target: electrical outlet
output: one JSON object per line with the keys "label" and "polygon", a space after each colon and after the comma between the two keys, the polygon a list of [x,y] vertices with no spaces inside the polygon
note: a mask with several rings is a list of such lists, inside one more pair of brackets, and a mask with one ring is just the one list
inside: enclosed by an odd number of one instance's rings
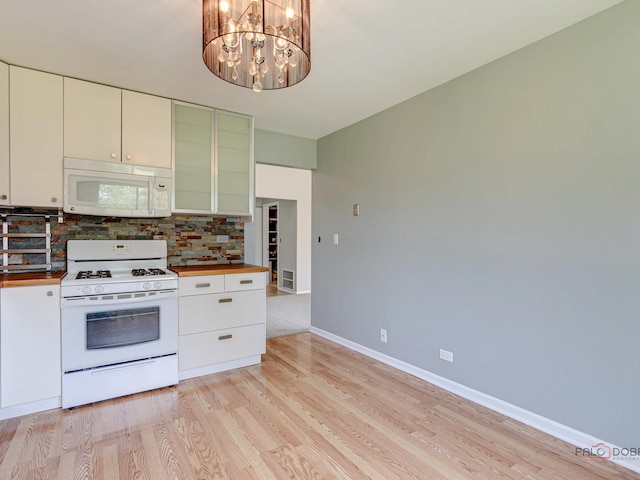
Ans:
{"label": "electrical outlet", "polygon": [[229,241],[229,235],[217,235],[216,238],[216,242],[219,243],[228,243]]}
{"label": "electrical outlet", "polygon": [[360,214],[359,204],[354,204],[353,207],[353,216],[359,216]]}
{"label": "electrical outlet", "polygon": [[453,352],[448,351],[446,350],[440,349],[439,353],[440,355],[440,359],[441,359],[448,362],[453,363]]}
{"label": "electrical outlet", "polygon": [[339,234],[335,233],[334,235],[333,233],[333,243],[334,245],[338,245],[339,243]]}
{"label": "electrical outlet", "polygon": [[380,338],[381,342],[386,343],[387,343],[387,330],[385,329],[381,329],[380,332]]}

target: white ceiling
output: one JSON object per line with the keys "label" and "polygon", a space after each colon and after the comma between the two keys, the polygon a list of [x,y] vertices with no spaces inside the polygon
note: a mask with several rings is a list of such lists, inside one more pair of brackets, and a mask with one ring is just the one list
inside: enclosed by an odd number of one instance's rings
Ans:
{"label": "white ceiling", "polygon": [[0,5],[0,59],[9,63],[253,115],[256,127],[316,139],[349,125],[549,35],[615,4],[622,0],[410,0],[406,1],[354,0],[311,0],[312,10],[312,66],[310,76],[299,84],[283,90],[256,92],[228,84],[210,73],[203,63],[201,45],[202,0],[1,0]]}

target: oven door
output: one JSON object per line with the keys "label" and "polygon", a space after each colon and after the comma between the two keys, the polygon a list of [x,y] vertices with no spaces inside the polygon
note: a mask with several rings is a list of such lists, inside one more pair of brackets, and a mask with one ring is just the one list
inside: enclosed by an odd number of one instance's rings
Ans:
{"label": "oven door", "polygon": [[62,369],[64,373],[176,353],[178,348],[178,305],[177,292],[165,292],[165,295],[151,298],[124,300],[97,300],[95,305],[80,305],[62,308],[61,312],[62,342]]}

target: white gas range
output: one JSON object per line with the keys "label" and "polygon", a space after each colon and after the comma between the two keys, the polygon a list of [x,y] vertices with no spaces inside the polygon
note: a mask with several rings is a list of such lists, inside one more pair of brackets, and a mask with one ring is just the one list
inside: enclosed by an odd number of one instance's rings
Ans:
{"label": "white gas range", "polygon": [[167,269],[167,248],[165,240],[70,240],[67,246],[67,273],[61,281],[62,370],[62,407],[66,408],[178,383],[178,275]]}

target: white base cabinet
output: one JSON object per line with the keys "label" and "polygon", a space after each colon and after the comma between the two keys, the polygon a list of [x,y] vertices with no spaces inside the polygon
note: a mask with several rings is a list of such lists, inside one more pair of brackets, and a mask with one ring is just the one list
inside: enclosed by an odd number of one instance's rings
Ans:
{"label": "white base cabinet", "polygon": [[60,306],[59,307],[60,289],[59,285],[41,285],[39,286],[9,287],[0,289],[0,407],[4,408],[61,397]]}
{"label": "white base cabinet", "polygon": [[183,379],[252,364],[260,363],[260,355],[266,353],[266,297],[264,273],[233,274],[186,277],[179,278],[179,378]]}

